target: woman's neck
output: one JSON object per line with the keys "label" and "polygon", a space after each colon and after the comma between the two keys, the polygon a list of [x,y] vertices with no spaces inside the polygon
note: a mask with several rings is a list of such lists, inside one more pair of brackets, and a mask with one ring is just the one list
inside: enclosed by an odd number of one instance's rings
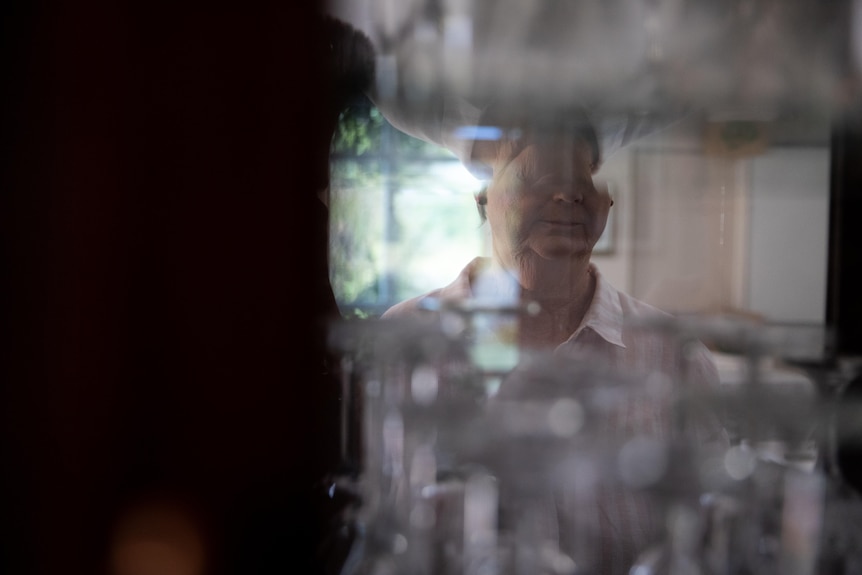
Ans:
{"label": "woman's neck", "polygon": [[543,260],[537,263],[531,263],[532,268],[525,274],[522,270],[522,289],[521,298],[531,312],[523,315],[521,322],[520,337],[522,345],[526,347],[540,347],[555,346],[566,341],[569,337],[580,325],[592,300],[596,283],[594,274],[590,272],[589,259],[564,262]]}

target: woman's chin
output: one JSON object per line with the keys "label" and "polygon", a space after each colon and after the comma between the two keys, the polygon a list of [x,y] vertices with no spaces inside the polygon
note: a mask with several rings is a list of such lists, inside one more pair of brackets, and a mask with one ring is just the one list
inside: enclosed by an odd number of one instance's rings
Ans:
{"label": "woman's chin", "polygon": [[540,256],[545,259],[554,260],[572,260],[584,258],[589,258],[591,251],[590,246],[583,239],[567,238],[548,238],[534,246],[534,251]]}

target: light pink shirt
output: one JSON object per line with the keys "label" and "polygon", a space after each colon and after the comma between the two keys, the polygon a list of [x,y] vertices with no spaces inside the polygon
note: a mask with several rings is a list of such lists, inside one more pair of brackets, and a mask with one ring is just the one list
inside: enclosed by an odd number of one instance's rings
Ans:
{"label": "light pink shirt", "polygon": [[[658,372],[675,379],[684,379],[694,384],[708,387],[719,386],[719,375],[708,348],[696,342],[687,349],[686,373],[681,373],[678,342],[666,333],[647,327],[638,327],[638,320],[656,319],[656,328],[665,320],[671,320],[672,316],[617,289],[603,278],[595,265],[591,263],[589,271],[596,279],[596,289],[592,300],[579,327],[556,349],[556,353],[571,356],[587,355],[594,361],[599,361],[609,368],[646,376]],[[488,258],[476,258],[467,265],[453,282],[447,286],[396,304],[383,314],[383,318],[424,316],[427,303],[435,301],[472,299],[471,278],[489,265]],[[649,431],[664,436],[667,430],[657,426]]]}
{"label": "light pink shirt", "polygon": [[[672,411],[674,386],[682,384],[689,388],[717,388],[719,384],[718,372],[708,349],[700,342],[688,342],[683,357],[680,343],[671,332],[664,332],[657,327],[673,318],[669,314],[619,291],[603,278],[592,263],[589,270],[596,280],[595,293],[581,324],[554,352],[556,356],[588,361],[626,375],[626,381],[643,382],[644,389],[633,389],[632,397],[603,422],[600,434],[609,445],[620,446],[628,439],[637,438],[660,443],[682,436],[696,444],[719,446],[726,444],[726,437],[714,414],[704,413],[696,419],[684,420],[677,428]],[[555,528],[561,549],[573,555],[576,562],[584,564],[590,572],[619,575],[627,574],[636,557],[663,538],[663,519],[654,501],[636,490],[612,488],[599,484],[587,489],[565,490],[555,498]],[[423,309],[435,300],[472,298],[471,278],[488,264],[487,258],[475,258],[450,285],[395,305],[384,314],[383,318],[424,315]],[[507,390],[504,383],[499,396],[516,397],[529,390]],[[638,326],[638,320],[656,319],[657,323]],[[654,385],[658,381],[667,385]]]}

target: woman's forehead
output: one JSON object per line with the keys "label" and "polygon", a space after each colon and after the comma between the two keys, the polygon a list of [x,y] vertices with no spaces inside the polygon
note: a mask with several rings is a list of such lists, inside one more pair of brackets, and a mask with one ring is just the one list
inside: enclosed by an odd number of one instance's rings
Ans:
{"label": "woman's forehead", "polygon": [[539,136],[530,136],[509,146],[501,147],[500,160],[511,161],[517,159],[519,163],[524,163],[538,167],[544,167],[563,166],[583,163],[587,165],[591,164],[593,160],[591,147],[585,139],[571,135],[543,135]]}

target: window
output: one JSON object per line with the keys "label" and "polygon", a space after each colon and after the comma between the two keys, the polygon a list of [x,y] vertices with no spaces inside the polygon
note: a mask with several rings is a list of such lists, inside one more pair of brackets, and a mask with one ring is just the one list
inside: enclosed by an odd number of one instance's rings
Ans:
{"label": "window", "polygon": [[482,185],[448,150],[412,137],[392,127],[370,103],[351,107],[341,116],[332,145],[330,196],[330,276],[334,292],[343,316],[349,318],[376,317],[393,304],[450,283],[470,260],[486,252],[485,232],[476,209],[474,197]]}

